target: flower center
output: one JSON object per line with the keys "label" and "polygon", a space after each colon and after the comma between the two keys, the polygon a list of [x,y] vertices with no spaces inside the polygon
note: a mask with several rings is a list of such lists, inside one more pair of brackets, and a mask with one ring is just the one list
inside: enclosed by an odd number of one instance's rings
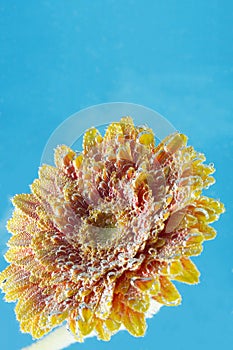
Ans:
{"label": "flower center", "polygon": [[109,211],[104,212],[97,209],[96,209],[89,211],[89,216],[87,222],[91,225],[102,228],[115,228],[117,224],[116,215]]}

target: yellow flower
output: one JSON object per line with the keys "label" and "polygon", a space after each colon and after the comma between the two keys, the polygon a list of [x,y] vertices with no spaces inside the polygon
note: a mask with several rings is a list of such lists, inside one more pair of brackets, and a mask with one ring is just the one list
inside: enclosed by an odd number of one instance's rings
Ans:
{"label": "yellow flower", "polygon": [[90,129],[85,133],[83,140],[83,151],[78,154],[64,144],[55,150],[55,166],[43,165],[39,171],[39,178],[35,180],[31,186],[31,194],[16,195],[13,199],[15,210],[6,228],[13,234],[8,243],[9,249],[4,258],[11,264],[0,274],[1,289],[5,292],[5,301],[18,301],[15,310],[22,331],[31,333],[34,338],[39,338],[66,320],[73,335],[79,341],[94,331],[100,339],[107,340],[123,326],[134,336],[143,336],[146,329],[146,317],[155,304],[172,306],[180,304],[181,298],[176,288],[171,281],[175,280],[191,284],[199,282],[199,272],[189,258],[202,252],[202,242],[215,237],[215,230],[208,225],[215,221],[224,210],[223,204],[216,200],[202,195],[202,190],[215,182],[211,175],[214,171],[213,166],[203,164],[205,157],[186,144],[187,136],[177,133],[169,136],[156,146],[153,131],[146,126],[136,127],[130,117],[124,117],[121,121],[110,124],[103,138],[95,127]]}

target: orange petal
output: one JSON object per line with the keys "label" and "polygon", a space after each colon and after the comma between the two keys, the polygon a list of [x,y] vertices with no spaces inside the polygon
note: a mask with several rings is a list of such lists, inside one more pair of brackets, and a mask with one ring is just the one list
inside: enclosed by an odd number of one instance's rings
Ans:
{"label": "orange petal", "polygon": [[54,161],[57,167],[61,169],[63,169],[64,163],[64,159],[68,154],[68,159],[71,161],[75,155],[76,153],[69,147],[65,145],[60,145],[55,149],[54,156]]}
{"label": "orange petal", "polygon": [[144,292],[150,290],[152,287],[154,283],[154,279],[150,278],[139,278],[132,281],[132,282],[134,286]]}

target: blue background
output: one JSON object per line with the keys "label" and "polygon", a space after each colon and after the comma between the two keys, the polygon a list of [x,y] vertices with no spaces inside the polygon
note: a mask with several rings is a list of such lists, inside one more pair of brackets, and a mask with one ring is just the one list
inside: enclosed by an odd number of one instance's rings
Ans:
{"label": "blue background", "polygon": [[[189,135],[189,141],[196,149],[205,153],[209,162],[215,162],[217,183],[208,191],[209,195],[220,199],[225,203],[227,211],[215,225],[219,233],[215,240],[206,243],[203,254],[194,260],[201,272],[201,282],[198,286],[177,285],[183,297],[182,305],[175,308],[164,308],[150,321],[146,337],[137,339],[122,331],[113,337],[110,343],[100,342],[93,338],[87,339],[85,343],[73,345],[70,349],[94,350],[121,349],[149,350],[162,348],[180,350],[229,349],[233,341],[233,291],[232,272],[233,240],[232,231],[233,109],[233,30],[232,21],[233,1],[199,0],[132,1],[128,0],[106,1],[77,0],[31,1],[0,0],[0,187],[1,209],[0,268],[7,266],[3,256],[9,236],[5,228],[5,223],[12,210],[10,199],[15,193],[29,192],[29,185],[37,175],[37,171],[44,146],[52,131],[71,114],[85,107],[104,102],[121,101],[143,104],[160,112],[179,130]],[[32,342],[29,335],[21,334],[13,312],[14,304],[7,304],[0,298],[0,349],[15,350]]]}

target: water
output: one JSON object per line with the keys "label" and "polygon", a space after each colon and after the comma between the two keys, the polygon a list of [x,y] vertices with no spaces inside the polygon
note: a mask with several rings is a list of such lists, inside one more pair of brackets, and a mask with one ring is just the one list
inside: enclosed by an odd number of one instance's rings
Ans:
{"label": "water", "polygon": [[[215,174],[216,184],[209,188],[208,195],[220,199],[225,203],[227,211],[214,226],[218,231],[217,239],[205,243],[202,255],[193,259],[201,272],[201,283],[195,286],[176,284],[183,297],[182,305],[174,308],[164,307],[154,318],[150,319],[146,337],[137,339],[124,332],[120,332],[108,343],[100,342],[93,338],[87,339],[85,343],[72,345],[69,349],[120,349],[151,350],[157,348],[181,350],[209,349],[229,348],[232,343],[233,312],[232,301],[233,286],[232,277],[232,150],[233,146],[232,117],[232,54],[232,2],[226,0],[220,3],[216,0],[202,2],[169,0],[165,2],[127,0],[91,2],[87,1],[42,0],[40,4],[23,0],[19,2],[0,0],[1,47],[0,68],[1,75],[0,84],[0,148],[1,233],[2,237],[0,245],[3,254],[8,235],[3,226],[11,208],[9,198],[17,193],[29,192],[28,186],[36,176],[44,147],[54,129],[69,116],[79,110],[96,104],[114,101],[131,102],[147,106],[161,113],[178,129],[189,136],[189,143],[206,155],[207,163],[213,162],[217,170]],[[14,303],[8,304],[0,299],[0,347],[8,350],[17,350],[31,343],[31,336],[20,333],[14,314]],[[6,267],[6,263],[1,255],[0,268]]]}

